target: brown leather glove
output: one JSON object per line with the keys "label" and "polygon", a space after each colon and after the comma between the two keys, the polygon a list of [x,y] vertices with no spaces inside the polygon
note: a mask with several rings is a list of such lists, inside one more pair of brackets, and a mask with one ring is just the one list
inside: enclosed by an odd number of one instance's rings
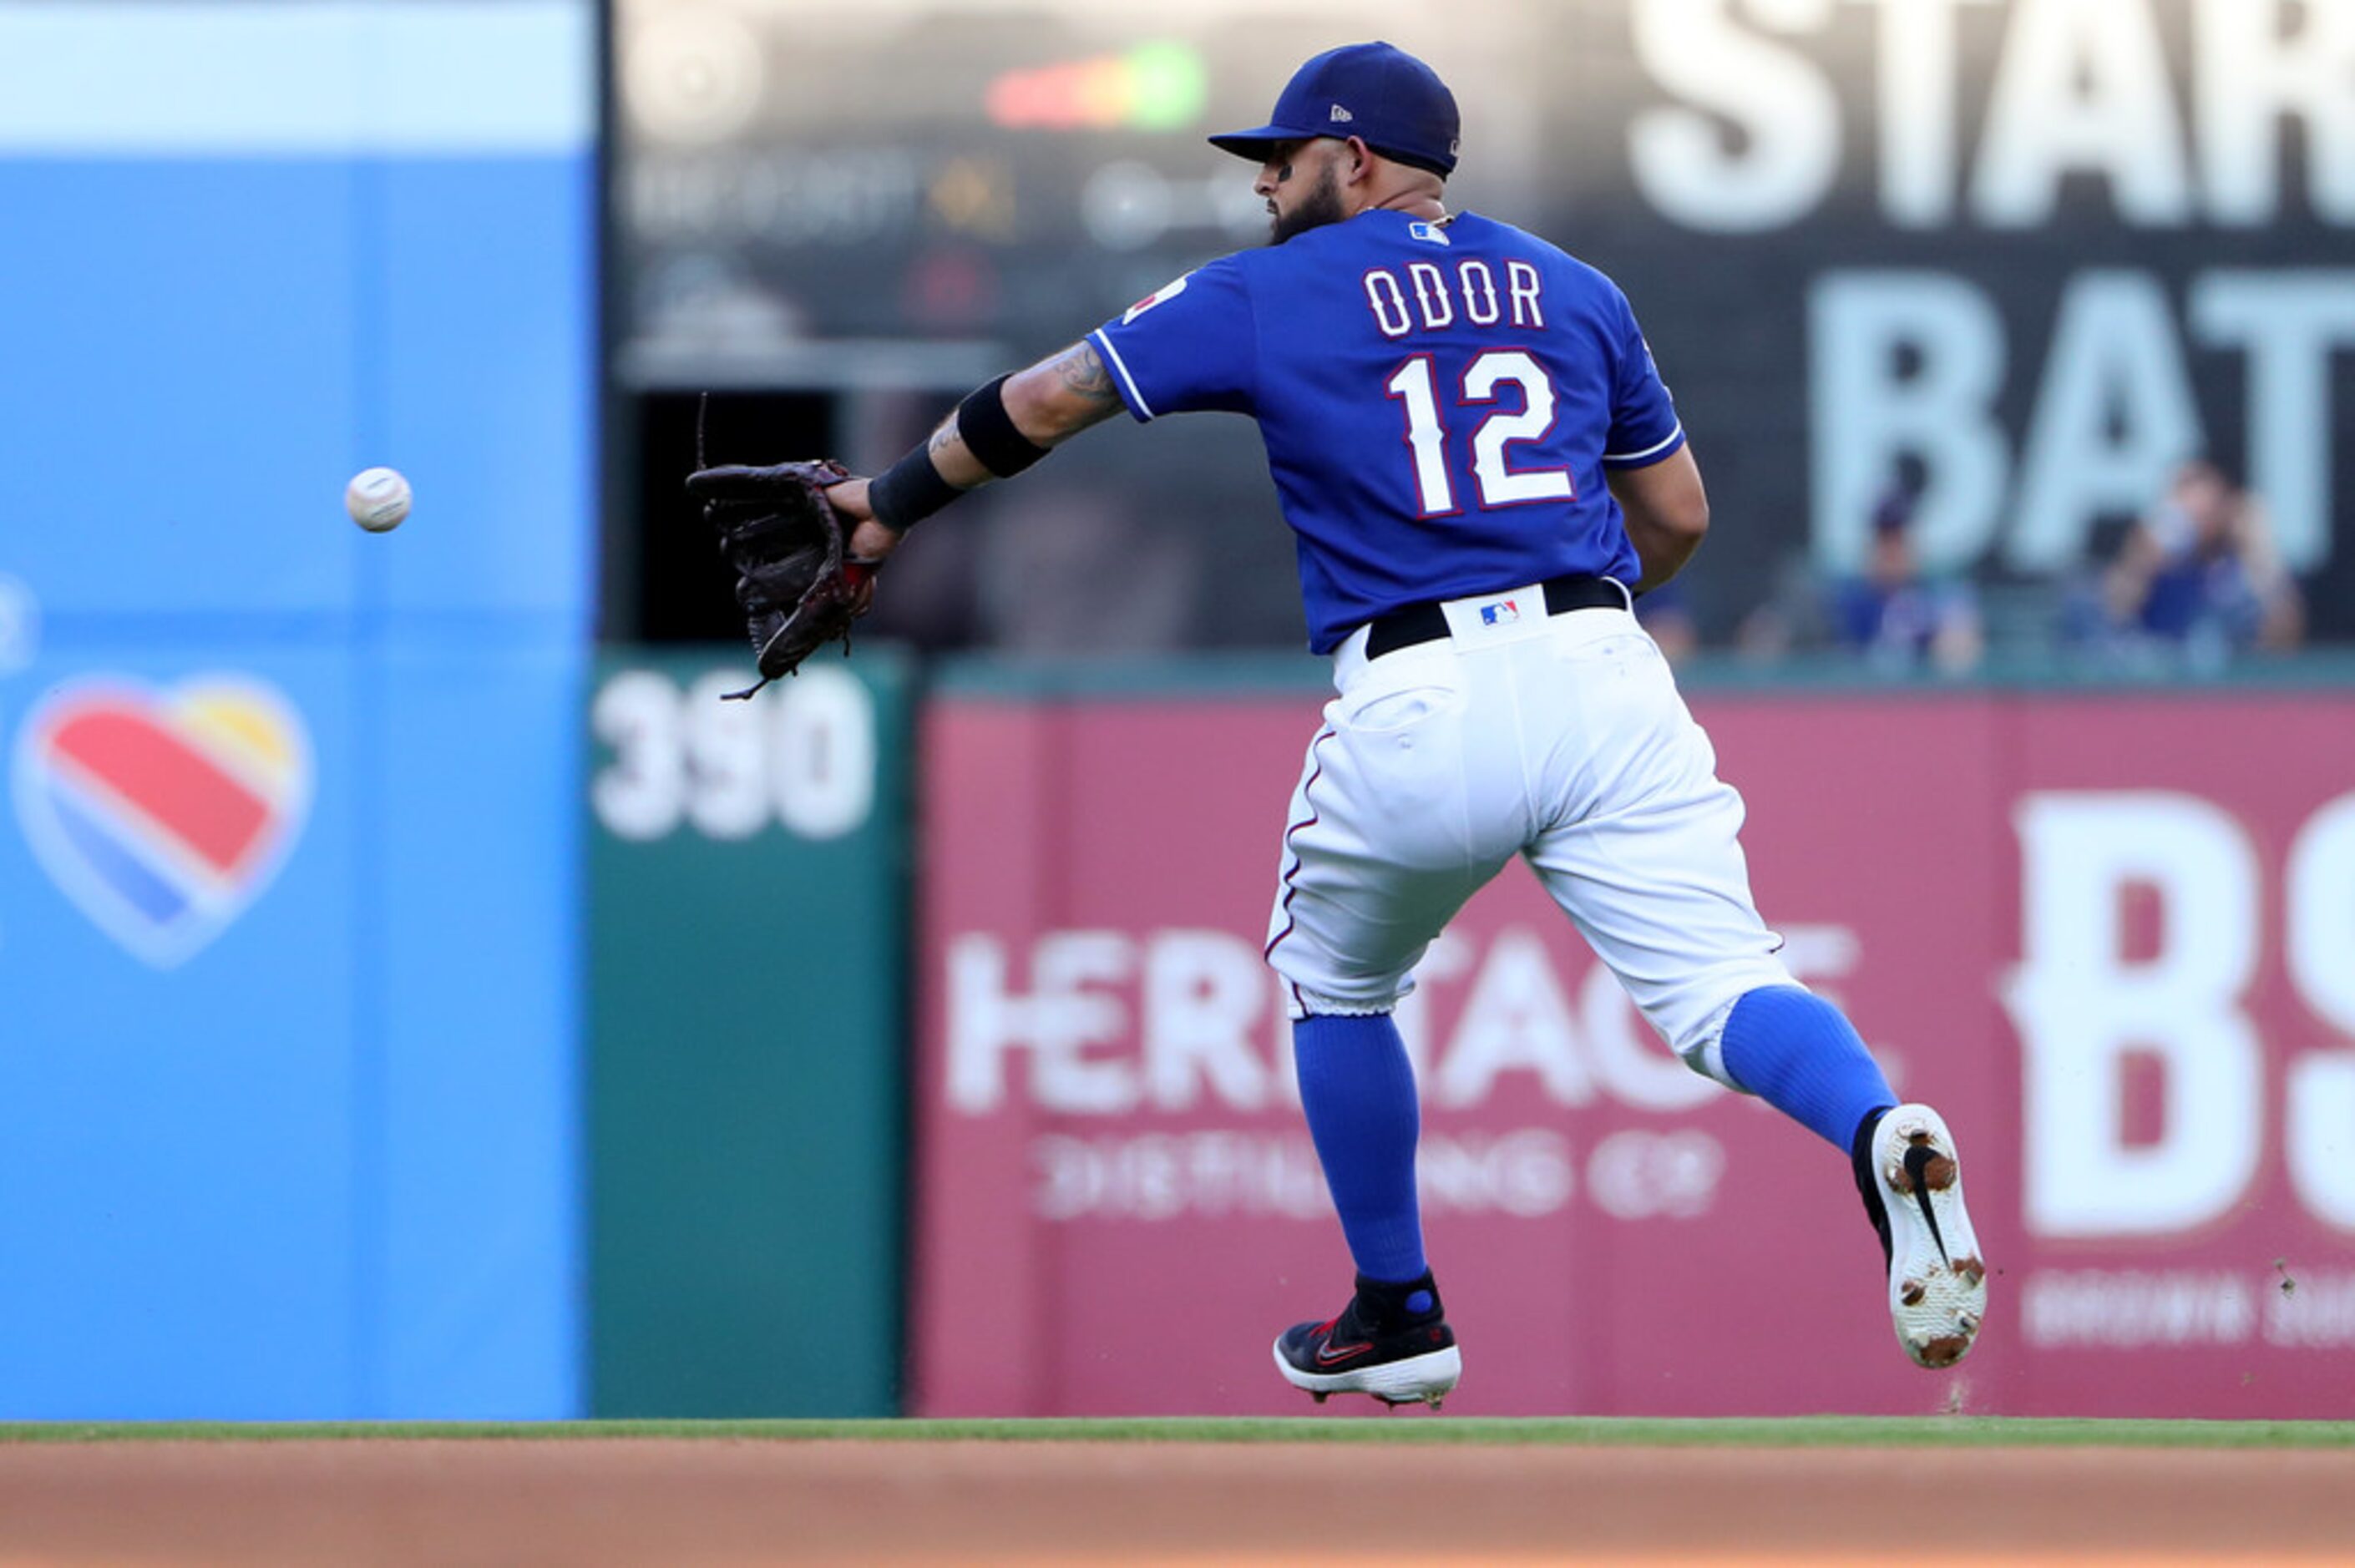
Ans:
{"label": "brown leather glove", "polygon": [[738,574],[736,596],[744,612],[762,681],[732,697],[748,697],[778,675],[791,673],[822,644],[840,640],[847,654],[851,623],[866,612],[872,597],[875,565],[848,557],[846,528],[825,495],[825,489],[851,476],[832,461],[805,461],[765,466],[723,465],[699,469],[686,480],[687,493],[704,503],[704,514],[719,534],[722,556]]}

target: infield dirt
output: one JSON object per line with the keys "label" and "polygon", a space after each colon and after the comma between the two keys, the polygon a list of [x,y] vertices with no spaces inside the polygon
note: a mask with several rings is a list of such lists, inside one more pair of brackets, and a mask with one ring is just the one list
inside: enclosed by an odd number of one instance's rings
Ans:
{"label": "infield dirt", "polygon": [[0,1446],[0,1564],[162,1565],[640,1565],[1050,1563],[1630,1563],[2355,1562],[2355,1451],[2071,1448],[1710,1448],[1282,1444],[688,1440],[624,1439],[37,1443]]}

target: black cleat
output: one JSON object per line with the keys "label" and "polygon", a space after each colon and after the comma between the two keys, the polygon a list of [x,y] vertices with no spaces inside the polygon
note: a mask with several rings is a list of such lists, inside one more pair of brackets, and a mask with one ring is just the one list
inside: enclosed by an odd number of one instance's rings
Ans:
{"label": "black cleat", "polygon": [[[1422,1401],[1437,1409],[1460,1379],[1461,1359],[1429,1271],[1419,1279],[1399,1285],[1358,1278],[1356,1295],[1337,1319],[1296,1324],[1281,1334],[1273,1348],[1276,1366],[1287,1382],[1309,1393],[1319,1405],[1334,1393],[1364,1393],[1391,1406]],[[1418,1291],[1429,1296],[1425,1310],[1412,1311],[1408,1302]]]}

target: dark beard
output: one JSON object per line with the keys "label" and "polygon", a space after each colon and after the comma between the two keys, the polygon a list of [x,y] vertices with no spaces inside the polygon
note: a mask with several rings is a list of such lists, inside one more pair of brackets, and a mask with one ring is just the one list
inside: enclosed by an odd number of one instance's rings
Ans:
{"label": "dark beard", "polygon": [[1335,167],[1328,163],[1315,186],[1290,212],[1272,217],[1269,245],[1279,245],[1295,236],[1319,227],[1341,221],[1345,217]]}

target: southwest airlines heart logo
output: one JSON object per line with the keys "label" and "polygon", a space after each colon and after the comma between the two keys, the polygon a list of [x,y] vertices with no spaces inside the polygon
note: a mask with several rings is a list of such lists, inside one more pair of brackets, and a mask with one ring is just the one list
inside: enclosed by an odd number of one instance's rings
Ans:
{"label": "southwest airlines heart logo", "polygon": [[293,707],[273,689],[244,675],[207,675],[165,691],[107,676],[82,681],[49,694],[27,718],[19,735],[15,768],[16,802],[29,844],[54,881],[100,927],[140,959],[160,969],[179,964],[219,934],[266,886],[298,833],[310,795],[311,769],[306,736]]}

